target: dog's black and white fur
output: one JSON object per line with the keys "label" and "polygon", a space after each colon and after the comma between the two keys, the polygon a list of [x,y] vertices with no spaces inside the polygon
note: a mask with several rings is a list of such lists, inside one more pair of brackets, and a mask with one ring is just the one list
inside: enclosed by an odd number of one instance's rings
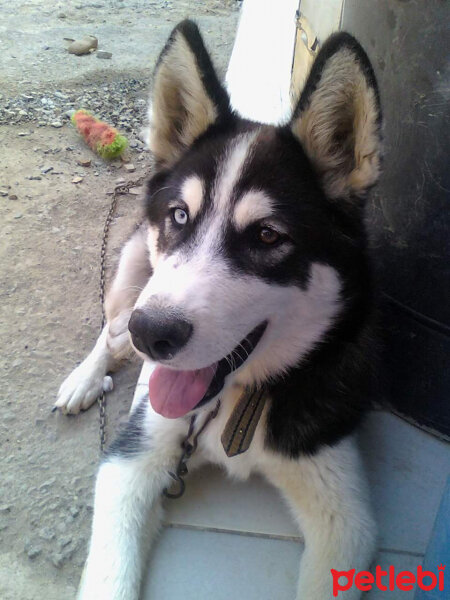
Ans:
{"label": "dog's black and white fur", "polygon": [[[363,216],[365,194],[378,179],[380,164],[380,112],[377,88],[369,59],[354,38],[342,32],[331,37],[321,49],[289,123],[278,127],[242,120],[230,108],[228,96],[217,77],[196,26],[187,20],[174,29],[158,61],[154,77],[150,141],[157,167],[148,184],[145,221],[124,246],[119,266],[106,301],[107,323],[92,352],[61,386],[56,405],[70,414],[89,407],[100,392],[107,372],[114,369],[131,348],[128,321],[140,315],[131,342],[138,354],[176,370],[198,370],[218,361],[238,359],[239,368],[225,376],[218,417],[203,432],[191,469],[209,461],[223,466],[231,476],[242,478],[259,472],[282,491],[305,537],[297,600],[331,600],[331,570],[367,569],[374,550],[375,528],[366,496],[365,482],[352,435],[369,402],[371,366],[371,288]],[[97,478],[92,537],[81,599],[86,600],[137,600],[146,553],[162,522],[161,492],[169,484],[192,413],[196,413],[198,426],[215,404],[217,394],[182,418],[168,419],[155,412],[148,401],[141,402],[102,462]],[[265,386],[270,396],[248,452],[228,459],[219,439],[244,384]],[[151,342],[155,312],[162,327],[176,327],[181,343]],[[259,332],[246,346],[247,359],[239,355],[240,344],[255,330]],[[343,595],[350,600],[360,597],[355,586]]]}

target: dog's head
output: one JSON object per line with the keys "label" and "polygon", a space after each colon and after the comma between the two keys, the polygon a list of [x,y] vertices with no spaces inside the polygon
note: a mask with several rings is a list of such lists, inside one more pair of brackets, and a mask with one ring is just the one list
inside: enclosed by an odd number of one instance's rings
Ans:
{"label": "dog's head", "polygon": [[[227,93],[220,83],[196,26],[191,22],[183,22],[174,30],[158,62],[154,79],[150,141],[157,168],[149,183],[147,197],[148,243],[153,274],[139,296],[129,326],[134,346],[141,353],[159,363],[150,386],[155,408],[167,416],[179,416],[217,395],[231,371],[241,383],[258,383],[279,375],[300,363],[366,295],[368,285],[362,208],[367,190],[377,181],[380,165],[380,114],[377,89],[370,63],[358,43],[348,34],[336,34],[322,47],[289,123],[278,127],[242,120],[231,110]],[[173,403],[168,396],[184,397]]]}

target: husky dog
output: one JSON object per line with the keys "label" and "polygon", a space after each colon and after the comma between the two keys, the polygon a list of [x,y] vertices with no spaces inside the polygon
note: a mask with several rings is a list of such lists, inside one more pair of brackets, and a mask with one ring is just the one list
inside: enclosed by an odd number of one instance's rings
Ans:
{"label": "husky dog", "polygon": [[[217,417],[206,426],[189,466],[194,468],[208,461],[224,466],[230,475],[244,479],[257,472],[282,491],[305,537],[305,550],[301,561],[297,600],[327,600],[332,598],[332,570],[368,569],[375,548],[375,529],[353,434],[369,403],[373,360],[371,334],[372,295],[364,220],[364,199],[379,177],[381,119],[377,86],[369,60],[357,41],[347,33],[336,33],[322,46],[288,124],[274,126],[243,120],[231,110],[228,95],[217,76],[196,25],[188,20],[175,27],[156,65],[153,88],[150,141],[156,165],[147,187],[145,220],[126,243],[106,301],[107,322],[90,356],[62,383],[56,405],[69,414],[89,407],[101,392],[104,378],[133,347],[139,356],[155,365],[149,382],[150,398],[142,400],[102,461],[97,478],[92,537],[81,596],[83,600],[137,600],[148,549],[162,522],[161,492],[170,484],[192,416],[199,428],[220,397],[221,405]],[[229,458],[221,442],[222,432],[244,388],[263,389],[268,397],[247,452]],[[354,587],[343,594],[347,599],[358,599],[360,592]]]}

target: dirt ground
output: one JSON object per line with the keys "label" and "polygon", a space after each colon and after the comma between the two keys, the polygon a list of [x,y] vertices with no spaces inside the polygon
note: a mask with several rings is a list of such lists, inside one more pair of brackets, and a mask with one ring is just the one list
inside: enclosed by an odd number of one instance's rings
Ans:
{"label": "dirt ground", "polygon": [[[101,235],[116,180],[135,180],[150,170],[151,158],[138,136],[145,121],[145,106],[153,64],[172,26],[188,15],[199,22],[221,73],[225,72],[238,19],[239,2],[211,0],[203,2],[106,0],[89,3],[18,0],[11,11],[11,3],[0,0],[0,82],[0,342],[0,596],[1,600],[74,599],[85,557],[91,521],[93,481],[99,457],[98,418],[96,407],[74,418],[50,412],[60,383],[91,349],[100,328],[99,274]],[[121,160],[106,164],[86,148],[69,123],[68,114],[81,104],[120,127],[131,141],[126,162],[134,164],[135,172],[128,173]],[[126,419],[140,365],[132,362],[114,377],[115,390],[108,396],[108,438],[112,437],[120,419]],[[121,195],[112,227],[108,255],[109,273],[119,249],[140,214],[141,195]],[[63,37],[76,38],[87,33],[96,34],[100,48],[113,53],[111,60],[99,60],[95,55],[79,57],[67,54]],[[91,159],[91,166],[81,166],[77,161]]]}

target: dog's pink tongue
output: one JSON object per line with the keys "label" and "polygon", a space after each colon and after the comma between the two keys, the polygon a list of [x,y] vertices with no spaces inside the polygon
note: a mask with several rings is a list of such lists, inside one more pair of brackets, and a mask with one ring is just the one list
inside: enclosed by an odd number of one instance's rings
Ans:
{"label": "dog's pink tongue", "polygon": [[151,405],[156,412],[167,418],[177,418],[183,416],[195,407],[205,395],[215,374],[216,368],[216,364],[209,367],[194,371],[178,371],[169,369],[162,366],[157,366],[150,377],[149,382],[149,396]]}

